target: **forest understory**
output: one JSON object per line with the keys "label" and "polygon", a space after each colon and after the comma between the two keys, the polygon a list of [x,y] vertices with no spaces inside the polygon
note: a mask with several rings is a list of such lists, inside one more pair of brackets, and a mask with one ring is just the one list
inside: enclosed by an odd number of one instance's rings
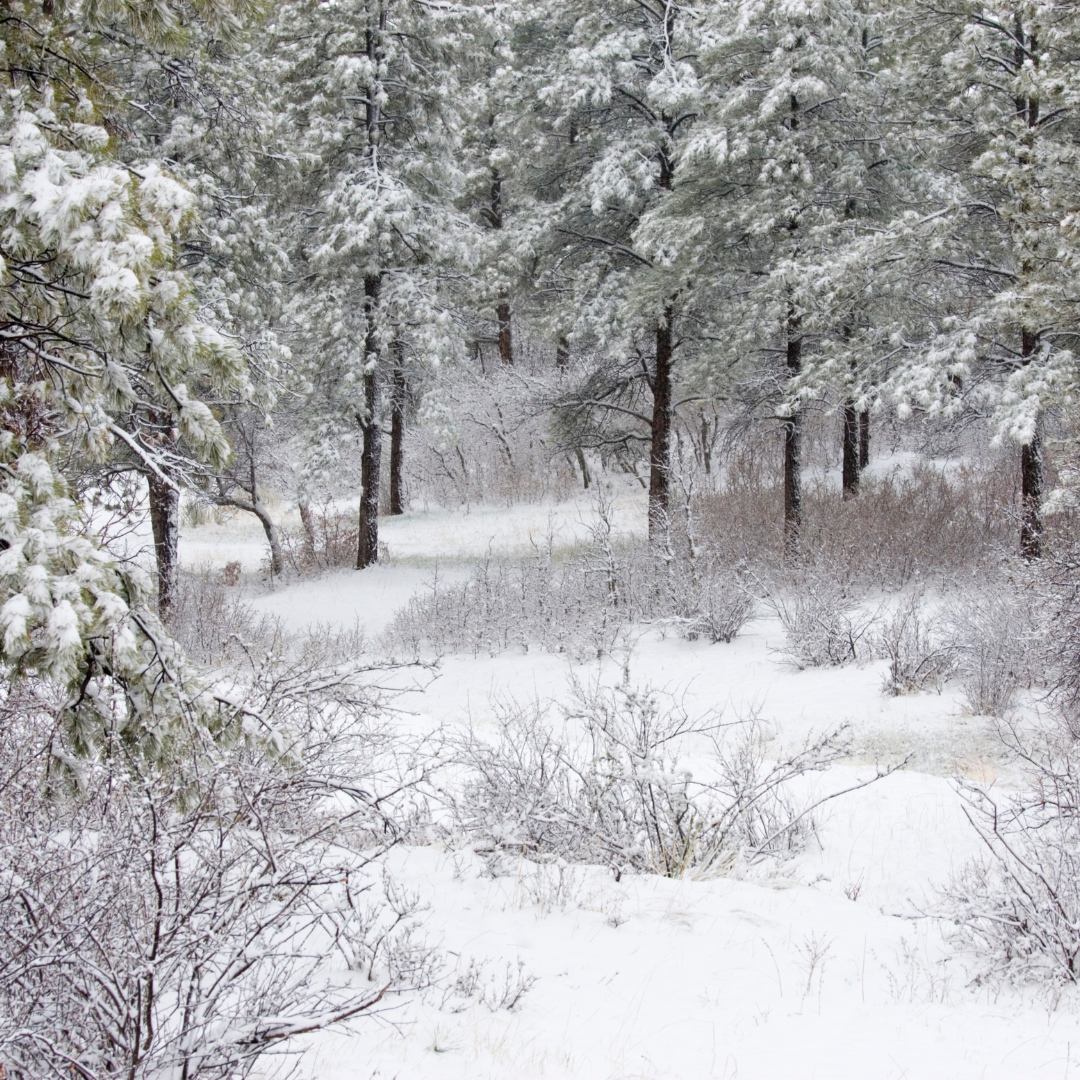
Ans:
{"label": "forest understory", "polygon": [[0,1080],[243,1080],[447,1077],[1067,1079],[1080,1053],[1080,288],[1080,0],[896,0],[0,0],[0,929]]}

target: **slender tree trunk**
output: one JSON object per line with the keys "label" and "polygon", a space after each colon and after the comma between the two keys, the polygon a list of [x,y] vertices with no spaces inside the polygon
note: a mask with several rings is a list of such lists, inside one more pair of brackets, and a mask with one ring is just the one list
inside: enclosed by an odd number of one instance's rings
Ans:
{"label": "slender tree trunk", "polygon": [[[1020,547],[1022,556],[1028,560],[1039,559],[1042,554],[1042,500],[1044,481],[1044,468],[1040,427],[1037,420],[1036,429],[1030,442],[1021,447],[1021,471],[1022,501]],[[1037,334],[1025,329],[1022,333],[1022,355],[1024,363],[1028,363],[1038,348]]]}
{"label": "slender tree trunk", "polygon": [[843,437],[842,456],[842,492],[844,501],[857,497],[859,486],[859,460],[860,456],[859,433],[859,420],[860,414],[856,412],[854,402],[848,401],[843,410],[842,433]]}
{"label": "slender tree trunk", "polygon": [[648,508],[649,536],[651,540],[660,538],[668,526],[670,506],[670,450],[672,407],[673,309],[669,304],[656,328],[656,363],[653,384],[653,410],[651,438],[649,495]]}
{"label": "slender tree trunk", "polygon": [[179,492],[152,473],[148,478],[150,518],[154,543],[158,585],[158,614],[163,619],[167,618],[174,603],[177,582],[179,525]]}
{"label": "slender tree trunk", "polygon": [[504,293],[500,295],[496,311],[498,330],[498,347],[501,364],[512,367],[514,361],[511,316],[511,309],[508,294]]}
{"label": "slender tree trunk", "polygon": [[570,358],[569,343],[565,336],[560,335],[557,342],[556,349],[556,368],[561,371],[568,367]]}
{"label": "slender tree trunk", "polygon": [[299,512],[304,532],[304,549],[307,557],[314,561],[315,557],[316,537],[313,518],[308,499],[306,495],[299,500]]}
{"label": "slender tree trunk", "polygon": [[[784,536],[785,548],[790,554],[797,549],[803,520],[801,477],[802,410],[796,405],[791,415],[784,420]],[[801,372],[802,338],[798,331],[797,321],[793,317],[789,322],[786,361],[789,377],[793,378]]]}
{"label": "slender tree trunk", "polygon": [[863,411],[859,416],[859,466],[860,472],[868,468],[869,460],[870,430],[870,419],[868,411]]}
{"label": "slender tree trunk", "polygon": [[280,542],[279,532],[271,516],[260,499],[256,497],[253,506],[254,512],[262,525],[271,551],[271,572],[273,576],[280,575],[284,569],[284,562]]}
{"label": "slender tree trunk", "polygon": [[375,321],[382,279],[376,275],[365,277],[365,305],[368,326],[365,347],[367,362],[365,366],[363,414],[360,418],[363,436],[361,459],[361,497],[357,561],[356,568],[363,569],[378,562],[378,518],[381,448],[381,429],[378,422],[377,375],[379,349]]}
{"label": "slender tree trunk", "polygon": [[393,374],[391,410],[390,485],[390,515],[401,515],[404,511],[403,476],[403,444],[405,421],[406,379],[403,359],[399,349],[395,359]]}
{"label": "slender tree trunk", "polygon": [[590,475],[588,470],[587,463],[581,446],[575,448],[576,457],[582,474],[583,481],[583,485],[586,490],[590,487]]}

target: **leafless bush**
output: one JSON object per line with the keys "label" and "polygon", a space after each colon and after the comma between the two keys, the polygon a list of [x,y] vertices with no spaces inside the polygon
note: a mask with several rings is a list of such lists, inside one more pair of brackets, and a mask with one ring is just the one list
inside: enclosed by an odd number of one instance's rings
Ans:
{"label": "leafless bush", "polygon": [[500,1010],[513,1011],[536,982],[535,976],[525,973],[523,961],[519,959],[516,966],[507,961],[502,972],[491,971],[490,961],[478,961],[472,958],[464,971],[459,973],[452,984],[444,988],[439,1008],[454,1013],[460,1013],[474,1003],[480,1003],[492,1013]]}
{"label": "leafless bush", "polygon": [[610,519],[603,499],[591,542],[572,559],[556,559],[551,538],[529,561],[499,563],[485,559],[465,582],[446,582],[436,573],[426,591],[414,597],[393,619],[383,641],[390,654],[418,655],[428,648],[438,653],[494,654],[510,649],[538,648],[567,653],[579,661],[613,652],[622,645],[632,625],[650,622],[673,625],[687,638],[707,637],[712,642],[731,641],[752,614],[756,602],[744,583],[744,572],[703,556],[681,562],[641,542],[617,545],[612,541]]}
{"label": "leafless bush", "polygon": [[[1005,463],[993,462],[989,468],[960,469],[949,476],[926,465],[915,468],[910,475],[878,479],[863,477],[858,498],[843,502],[839,492],[822,484],[810,484],[804,493],[804,520],[799,536],[802,549],[824,565],[842,567],[851,580],[865,588],[900,589],[917,576],[948,575],[996,565],[1002,552],[1016,546],[1016,479]],[[734,459],[720,490],[701,490],[696,496],[694,510],[702,534],[708,536],[715,552],[728,563],[777,564],[784,557],[782,489],[774,482],[774,471],[762,471],[753,460]]]}
{"label": "leafless bush", "polygon": [[932,689],[940,691],[944,682],[952,675],[956,667],[955,650],[941,636],[932,617],[927,615],[923,593],[917,590],[901,600],[895,612],[876,636],[874,643],[877,653],[890,663],[883,682],[883,690],[890,695],[899,695]]}
{"label": "leafless bush", "polygon": [[946,619],[950,642],[957,656],[958,670],[970,710],[977,715],[1004,716],[1012,706],[1019,690],[1030,685],[1038,679],[1039,625],[1032,603],[1032,595],[1019,579],[1000,574],[988,582],[970,585],[948,600]]}
{"label": "leafless bush", "polygon": [[784,628],[786,639],[783,655],[800,668],[841,665],[863,659],[870,651],[870,632],[879,612],[865,610],[863,591],[839,575],[825,571],[818,565],[803,564],[772,571],[764,581],[765,603],[774,611]]}
{"label": "leafless bush", "polygon": [[612,651],[623,637],[628,621],[627,615],[613,604],[605,584],[574,563],[560,565],[544,557],[528,562],[509,563],[482,562],[465,582],[448,582],[436,573],[427,587],[395,615],[383,639],[390,654],[416,656],[428,648],[438,653],[496,654],[509,649],[541,648],[583,659]]}
{"label": "leafless bush", "polygon": [[[539,703],[503,709],[496,743],[470,735],[458,749],[469,776],[461,792],[449,797],[457,827],[494,863],[509,854],[539,861],[558,858],[610,866],[618,875],[628,870],[669,875],[720,870],[740,858],[749,860],[797,849],[812,826],[811,814],[791,794],[792,779],[828,766],[844,755],[842,732],[827,735],[774,763],[766,761],[762,727],[756,720],[724,725],[716,715],[694,720],[677,701],[650,689],[586,687],[576,682],[558,735],[549,721],[549,711]],[[709,777],[696,780],[684,762],[688,742],[706,743]]]}
{"label": "leafless bush", "polygon": [[256,642],[265,640],[276,631],[273,621],[256,613],[236,586],[238,575],[232,575],[231,564],[219,572],[208,566],[193,571],[182,571],[179,575],[168,619],[168,629],[191,658],[206,665],[215,666],[233,661]]}
{"label": "leafless bush", "polygon": [[3,687],[0,729],[0,1062],[13,1080],[49,1077],[240,1077],[297,1034],[369,1013],[385,995],[412,986],[417,971],[384,964],[374,987],[346,985],[328,979],[324,959],[342,936],[372,943],[373,925],[358,917],[350,898],[400,832],[393,813],[409,784],[393,761],[397,753],[379,729],[378,698],[361,671],[316,673],[302,664],[270,673],[240,701],[223,686],[214,691],[222,705],[222,730],[186,729],[172,734],[168,756],[150,763],[117,737],[97,757],[77,759],[66,751],[49,689],[27,683]]}
{"label": "leafless bush", "polygon": [[321,507],[313,508],[306,505],[301,507],[302,529],[280,529],[282,552],[285,565],[297,573],[303,575],[317,574],[329,569],[356,566],[359,530],[357,511],[337,508],[328,498]]}
{"label": "leafless bush", "polygon": [[987,857],[969,864],[943,893],[941,913],[958,928],[959,940],[974,951],[983,969],[983,976],[1056,984],[1080,982],[1080,745],[1066,723],[1049,723],[1033,734],[1003,720],[998,726],[1004,745],[1024,763],[1029,790],[1012,797],[966,781],[960,784],[968,818],[987,848]]}
{"label": "leafless bush", "polygon": [[364,974],[369,982],[380,982],[422,990],[433,986],[439,978],[446,958],[428,942],[424,920],[426,911],[417,894],[403,887],[384,871],[380,889],[367,878],[353,883],[348,878],[343,883],[349,917],[341,923],[336,942],[349,967]]}
{"label": "leafless bush", "polygon": [[450,506],[484,502],[513,503],[565,498],[580,484],[572,458],[559,450],[550,436],[547,416],[536,400],[548,396],[541,379],[525,365],[516,364],[513,370],[495,370],[486,374],[472,370],[442,371],[437,389],[426,397],[420,411],[420,423],[409,430],[405,453],[405,467],[411,496]]}

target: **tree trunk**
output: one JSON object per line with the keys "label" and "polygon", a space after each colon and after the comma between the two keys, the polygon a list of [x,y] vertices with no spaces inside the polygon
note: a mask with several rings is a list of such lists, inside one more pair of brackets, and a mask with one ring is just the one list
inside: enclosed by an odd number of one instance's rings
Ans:
{"label": "tree trunk", "polygon": [[500,296],[496,310],[498,329],[498,347],[500,359],[503,365],[512,366],[514,361],[513,354],[511,315],[511,309],[508,295],[504,293]]}
{"label": "tree trunk", "polygon": [[314,562],[316,545],[316,538],[313,517],[307,496],[302,496],[299,503],[299,512],[304,532],[304,547],[306,555]]}
{"label": "tree trunk", "polygon": [[263,527],[271,552],[271,572],[274,577],[280,575],[284,569],[284,563],[278,530],[271,516],[260,499],[256,496],[253,502],[253,510]]}
{"label": "tree trunk", "polygon": [[581,446],[575,448],[576,457],[582,474],[583,481],[583,485],[586,490],[590,487],[590,475],[588,470],[587,463]]}
{"label": "tree trunk", "polygon": [[377,372],[380,347],[377,337],[375,321],[381,283],[380,276],[372,275],[365,278],[365,306],[367,317],[367,334],[365,344],[366,362],[365,366],[363,415],[359,417],[363,435],[361,462],[361,483],[362,487],[359,520],[359,532],[356,568],[363,569],[378,562],[378,518],[381,448],[381,433],[377,413]]}
{"label": "tree trunk", "polygon": [[656,363],[653,384],[653,410],[651,438],[648,514],[648,528],[650,541],[659,538],[668,527],[670,506],[670,445],[672,410],[673,310],[669,305],[656,329]]}
{"label": "tree trunk", "polygon": [[148,478],[150,515],[154,543],[158,585],[158,614],[163,619],[167,619],[175,598],[178,566],[179,511],[179,491],[152,473]]}
{"label": "tree trunk", "polygon": [[1021,447],[1022,497],[1021,554],[1026,560],[1040,559],[1042,553],[1042,499],[1044,471],[1041,437],[1037,431],[1029,444]]}
{"label": "tree trunk", "polygon": [[859,414],[859,466],[860,472],[866,469],[869,463],[870,423],[869,413],[865,411]]}
{"label": "tree trunk", "polygon": [[390,478],[390,515],[401,515],[404,511],[403,480],[403,443],[405,420],[406,380],[403,359],[399,350],[393,372],[391,415]]}
{"label": "tree trunk", "polygon": [[842,496],[845,501],[857,497],[859,486],[859,461],[860,457],[859,430],[860,414],[856,412],[854,403],[849,401],[843,409]]}
{"label": "tree trunk", "polygon": [[[802,420],[801,411],[796,403],[791,415],[784,420],[784,537],[785,549],[790,553],[797,550],[802,523],[801,454]],[[789,378],[793,378],[801,372],[802,337],[798,333],[797,324],[793,318],[789,323],[786,359]]]}
{"label": "tree trunk", "polygon": [[[1020,545],[1022,557],[1030,561],[1042,556],[1042,500],[1044,477],[1044,471],[1041,436],[1037,419],[1036,429],[1030,442],[1021,448],[1021,466],[1022,500]],[[1038,348],[1037,334],[1025,329],[1022,333],[1022,355],[1024,363],[1028,363]]]}
{"label": "tree trunk", "polygon": [[565,336],[560,335],[557,342],[556,351],[556,366],[559,371],[564,370],[568,367],[570,358],[569,343]]}

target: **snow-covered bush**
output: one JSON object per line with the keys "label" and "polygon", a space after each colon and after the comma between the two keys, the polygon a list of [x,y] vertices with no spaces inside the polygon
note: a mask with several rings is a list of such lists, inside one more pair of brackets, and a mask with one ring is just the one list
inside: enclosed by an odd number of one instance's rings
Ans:
{"label": "snow-covered bush", "polygon": [[956,651],[958,670],[969,708],[977,715],[1004,716],[1013,705],[1017,692],[1038,679],[1040,634],[1037,618],[1031,604],[1031,593],[1017,580],[1000,575],[989,581],[969,586],[947,602],[945,615],[950,643]]}
{"label": "snow-covered bush", "polygon": [[1067,724],[1058,717],[1033,733],[1005,720],[997,728],[1006,748],[1024,764],[1025,790],[1015,796],[965,781],[960,786],[968,818],[986,847],[987,855],[967,865],[943,893],[941,914],[956,925],[961,943],[973,950],[984,975],[1061,984],[1080,982],[1080,744]]}
{"label": "snow-covered bush", "polygon": [[484,502],[505,504],[565,498],[583,483],[578,473],[585,458],[575,459],[560,449],[549,430],[549,414],[539,402],[551,396],[550,357],[546,357],[548,371],[524,356],[509,370],[480,371],[467,367],[442,370],[437,383],[422,399],[417,422],[407,433],[404,457],[408,491],[413,502],[429,501],[450,506]]}
{"label": "snow-covered bush", "polygon": [[[560,725],[554,724],[548,708],[539,703],[502,709],[497,740],[491,742],[472,732],[458,747],[458,758],[468,771],[463,790],[450,797],[456,828],[472,839],[474,849],[497,861],[509,853],[539,861],[557,858],[611,866],[617,876],[629,871],[677,875],[720,871],[740,859],[752,860],[797,849],[812,826],[811,815],[790,788],[793,779],[834,763],[845,754],[841,731],[817,739],[771,763],[766,759],[762,726],[756,719],[726,724],[715,714],[693,719],[679,702],[650,688],[585,686],[575,681]],[[700,765],[708,774],[695,778],[684,757],[693,743],[708,747]]]}
{"label": "snow-covered bush", "polygon": [[281,529],[281,540],[283,559],[286,565],[298,574],[316,574],[333,568],[352,567],[356,566],[359,535],[359,521],[357,511],[337,509],[328,498],[321,507],[313,508],[306,504],[301,505],[302,528],[298,531]]}
{"label": "snow-covered bush", "polygon": [[197,662],[211,667],[234,660],[257,643],[272,637],[277,630],[273,620],[259,615],[244,599],[242,591],[230,582],[234,572],[228,564],[222,571],[207,566],[179,574],[168,618],[169,630],[188,656]]}
{"label": "snow-covered bush", "polygon": [[526,562],[481,562],[466,581],[447,581],[436,574],[428,586],[396,614],[384,638],[384,646],[394,655],[417,656],[427,649],[440,653],[496,654],[509,649],[540,648],[582,660],[612,653],[622,644],[631,625],[651,622],[673,626],[688,639],[704,637],[713,642],[730,642],[752,615],[756,601],[744,584],[744,571],[704,557],[691,561],[674,560],[640,542],[615,546],[601,524],[595,531],[593,542],[573,556],[558,559],[549,543]]}
{"label": "snow-covered bush", "polygon": [[[800,535],[801,549],[820,563],[843,568],[845,575],[865,588],[900,589],[919,576],[925,579],[936,573],[952,574],[996,565],[1000,551],[1014,544],[1012,472],[992,461],[989,468],[961,470],[950,476],[928,467],[918,467],[909,475],[862,479],[858,498],[843,502],[839,492],[823,484],[809,484],[803,494],[804,520]],[[711,548],[729,564],[775,564],[783,557],[782,490],[772,481],[777,469],[762,470],[760,463],[734,457],[723,482],[714,489],[701,485],[693,501],[700,534],[708,537]]]}
{"label": "snow-covered bush", "polygon": [[933,618],[926,613],[923,593],[917,591],[902,599],[894,612],[875,637],[874,644],[878,654],[890,663],[883,682],[883,689],[887,694],[899,695],[933,689],[938,691],[955,670],[956,664],[955,652],[938,632]]}
{"label": "snow-covered bush", "polygon": [[799,668],[844,665],[864,658],[870,651],[870,633],[878,612],[865,610],[863,593],[840,576],[815,566],[786,569],[772,573],[765,587],[765,603],[778,617],[784,629],[786,641],[782,653]]}
{"label": "snow-covered bush", "polygon": [[[241,699],[241,680],[214,688],[219,700],[236,700],[237,723],[213,735],[197,724],[173,733],[166,756],[150,761],[117,733],[92,756],[73,756],[57,719],[64,697],[45,684],[26,681],[1,688],[0,721],[0,1064],[12,1080],[54,1076],[235,1077],[247,1075],[261,1056],[284,1048],[292,1036],[370,1012],[384,996],[422,984],[423,965],[400,963],[377,944],[383,923],[363,913],[355,898],[379,883],[378,859],[402,834],[411,779],[400,772],[402,750],[390,744],[378,724],[378,699],[361,667],[322,669],[302,658],[264,667]],[[371,955],[371,983],[329,979],[325,961],[344,940]]]}

